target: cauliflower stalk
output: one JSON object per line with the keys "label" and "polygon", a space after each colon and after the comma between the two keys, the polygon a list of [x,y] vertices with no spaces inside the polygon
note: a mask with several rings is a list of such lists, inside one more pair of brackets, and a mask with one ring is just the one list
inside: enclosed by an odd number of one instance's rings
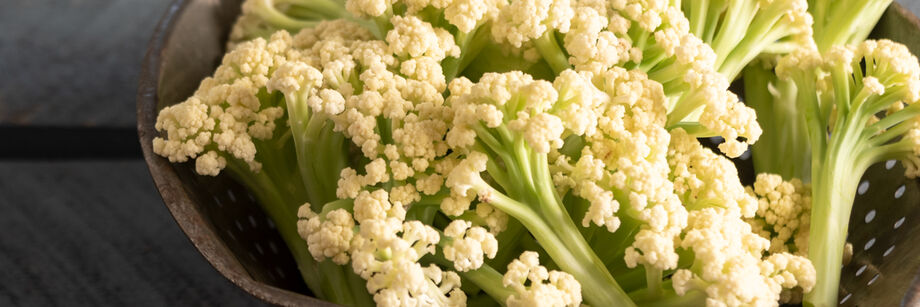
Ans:
{"label": "cauliflower stalk", "polygon": [[[764,137],[752,147],[756,172],[779,174],[786,179],[798,178],[806,182],[810,182],[811,158],[811,149],[806,137],[807,129],[803,117],[797,115],[797,94],[798,88],[793,80],[778,77],[774,70],[778,58],[789,51],[764,56],[743,70],[743,78],[747,104],[755,110],[764,131]],[[865,0],[843,1],[812,0],[807,3],[807,9],[811,19],[811,30],[814,47],[820,52],[826,52],[834,46],[848,44],[857,44],[866,39],[872,27],[866,26],[875,24],[890,4],[891,0]],[[797,158],[789,160],[786,156],[773,154],[773,150],[783,145]]]}
{"label": "cauliflower stalk", "polygon": [[235,24],[230,34],[231,44],[247,41],[259,37],[267,38],[276,31],[283,30],[295,32],[303,28],[314,27],[324,20],[345,19],[355,22],[367,24],[368,23],[351,15],[345,8],[345,1],[339,0],[258,0],[254,1],[244,1],[242,8],[242,13]]}
{"label": "cauliflower stalk", "polygon": [[814,291],[806,295],[806,300],[817,306],[829,306],[836,303],[837,286],[850,211],[860,177],[871,164],[893,159],[902,160],[907,168],[906,177],[916,177],[920,168],[920,140],[916,137],[920,132],[917,127],[920,111],[915,102],[920,98],[920,67],[916,58],[902,45],[886,40],[870,41],[854,45],[836,46],[822,54],[804,50],[793,53],[780,60],[776,69],[779,77],[793,80],[797,88],[795,115],[805,122],[807,140],[811,150],[811,216],[808,244],[808,256],[814,263],[818,273],[818,283]]}
{"label": "cauliflower stalk", "polygon": [[[809,1],[803,0],[724,0],[678,1],[680,7],[687,16],[691,33],[695,35],[711,46],[716,55],[715,64],[716,70],[730,80],[734,80],[748,63],[761,54],[785,54],[800,48],[815,48],[812,33],[813,17],[808,13]],[[835,6],[842,8],[846,6]]]}
{"label": "cauliflower stalk", "polygon": [[828,50],[833,46],[859,43],[867,38],[873,27],[867,25],[874,25],[892,2],[892,0],[846,0],[842,1],[820,0],[808,0],[808,9],[814,19],[814,36],[818,49],[822,51]]}

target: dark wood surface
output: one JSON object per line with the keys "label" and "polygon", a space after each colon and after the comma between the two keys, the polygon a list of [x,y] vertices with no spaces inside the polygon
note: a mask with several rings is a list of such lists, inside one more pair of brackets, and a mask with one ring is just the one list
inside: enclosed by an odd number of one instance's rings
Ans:
{"label": "dark wood surface", "polygon": [[[135,131],[135,97],[141,62],[154,27],[171,0],[5,0],[0,2],[0,133],[4,141],[0,149],[0,186],[0,275],[0,306],[259,306],[264,304],[229,282],[207,263],[180,230],[164,205],[140,156]],[[79,144],[72,138],[101,137],[101,142]],[[87,145],[107,152],[88,150]],[[68,144],[56,149],[52,144]]]}
{"label": "dark wood surface", "polygon": [[[249,306],[263,304],[221,277],[198,253],[179,229],[163,204],[140,157],[135,157],[128,153],[91,159],[67,159],[66,155],[52,155],[53,160],[30,159],[27,153],[0,161],[0,306],[108,305],[125,306]],[[141,60],[154,26],[168,4],[169,0],[3,0],[0,6],[0,126],[99,127],[134,130],[135,92]],[[901,4],[920,14],[920,0],[900,0]],[[4,142],[0,147],[23,145]]]}
{"label": "dark wood surface", "polygon": [[79,125],[132,127],[134,123],[135,95],[141,61],[155,25],[164,12],[170,0],[2,0],[0,4],[0,97],[0,124],[35,124],[60,126]]}
{"label": "dark wood surface", "polygon": [[100,305],[105,306],[172,306],[176,305],[229,306],[257,305],[257,301],[224,279],[199,255],[176,225],[154,190],[145,165],[139,161],[83,162],[0,162],[0,224],[4,229],[0,234],[0,306]]}

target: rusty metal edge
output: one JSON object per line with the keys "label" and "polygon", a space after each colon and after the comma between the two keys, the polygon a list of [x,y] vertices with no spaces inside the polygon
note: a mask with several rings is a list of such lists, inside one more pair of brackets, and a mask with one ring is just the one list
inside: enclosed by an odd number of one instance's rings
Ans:
{"label": "rusty metal edge", "polygon": [[912,24],[914,28],[920,29],[920,18],[907,8],[903,7],[900,3],[896,2],[892,2],[891,7],[900,15],[907,19]]}
{"label": "rusty metal edge", "polygon": [[154,127],[157,110],[159,76],[163,67],[162,56],[166,49],[171,32],[190,0],[175,0],[168,8],[155,29],[144,58],[138,85],[137,104],[137,131],[145,162],[163,200],[176,222],[199,252],[225,278],[255,297],[272,304],[284,306],[337,306],[325,301],[265,284],[254,280],[216,233],[211,223],[202,218],[202,213],[198,210],[169,161],[153,153],[151,140],[158,135]]}
{"label": "rusty metal edge", "polygon": [[[914,273],[914,277],[907,290],[903,295],[901,299],[901,306],[920,306],[920,271]],[[891,6],[888,10],[892,10],[897,14],[904,18],[911,24],[912,28],[920,29],[920,18],[912,12],[897,2],[892,2]]]}

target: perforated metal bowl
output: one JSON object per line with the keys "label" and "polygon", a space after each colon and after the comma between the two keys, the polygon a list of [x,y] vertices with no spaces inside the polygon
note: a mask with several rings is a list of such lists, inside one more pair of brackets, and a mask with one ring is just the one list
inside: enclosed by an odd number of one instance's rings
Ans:
{"label": "perforated metal bowl", "polygon": [[[334,306],[313,298],[299,276],[292,257],[271,222],[255,202],[254,197],[238,184],[223,175],[215,178],[196,176],[190,166],[185,164],[174,165],[152,153],[151,142],[157,134],[154,127],[157,111],[165,106],[182,101],[194,91],[202,78],[211,74],[224,53],[224,45],[232,23],[240,10],[241,0],[177,0],[170,7],[157,28],[146,55],[137,98],[138,131],[145,158],[160,194],[179,225],[202,254],[220,273],[247,292],[270,303],[281,305]],[[899,162],[890,161],[870,168],[860,184],[850,224],[848,241],[852,243],[854,252],[850,262],[842,267],[840,304],[844,306],[920,306],[917,273],[920,262],[920,192],[918,181],[905,179]],[[885,14],[873,33],[873,37],[890,39],[906,44],[916,54],[920,54],[920,23],[915,16],[895,3]],[[752,178],[751,166],[748,160],[737,160],[743,178]]]}

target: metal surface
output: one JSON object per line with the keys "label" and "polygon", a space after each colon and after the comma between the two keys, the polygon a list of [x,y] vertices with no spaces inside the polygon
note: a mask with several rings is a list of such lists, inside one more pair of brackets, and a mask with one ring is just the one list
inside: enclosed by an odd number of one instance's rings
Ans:
{"label": "metal surface", "polygon": [[156,133],[154,126],[157,111],[167,105],[179,102],[191,94],[201,80],[212,72],[224,51],[224,42],[232,22],[239,13],[241,1],[180,0],[173,3],[158,26],[145,59],[138,91],[138,132],[144,156],[158,190],[176,221],[205,258],[226,278],[253,295],[270,303],[289,306],[333,306],[303,294],[308,292],[290,254],[274,227],[245,189],[222,175],[216,178],[196,176],[188,165],[174,165],[152,153],[151,142]]}
{"label": "metal surface", "polygon": [[[188,164],[174,165],[152,153],[151,142],[156,133],[153,127],[157,111],[162,107],[182,101],[193,92],[201,79],[211,73],[223,52],[223,44],[233,19],[239,11],[239,1],[180,0],[173,4],[158,27],[145,60],[138,96],[138,131],[145,158],[155,182],[166,204],[179,224],[202,254],[226,277],[253,295],[275,304],[322,306],[329,304],[304,295],[306,291],[287,249],[251,196],[241,187],[225,177],[209,178],[194,175]],[[853,243],[854,254],[850,262],[842,267],[841,306],[917,306],[920,302],[914,281],[920,262],[920,244],[915,243],[920,237],[920,185],[918,181],[905,179],[900,165],[893,161],[872,167],[864,176],[851,217],[848,241]],[[916,54],[920,54],[920,23],[915,16],[896,3],[886,13],[873,33],[873,37],[890,39],[904,43]],[[743,174],[752,170],[741,167]]]}

